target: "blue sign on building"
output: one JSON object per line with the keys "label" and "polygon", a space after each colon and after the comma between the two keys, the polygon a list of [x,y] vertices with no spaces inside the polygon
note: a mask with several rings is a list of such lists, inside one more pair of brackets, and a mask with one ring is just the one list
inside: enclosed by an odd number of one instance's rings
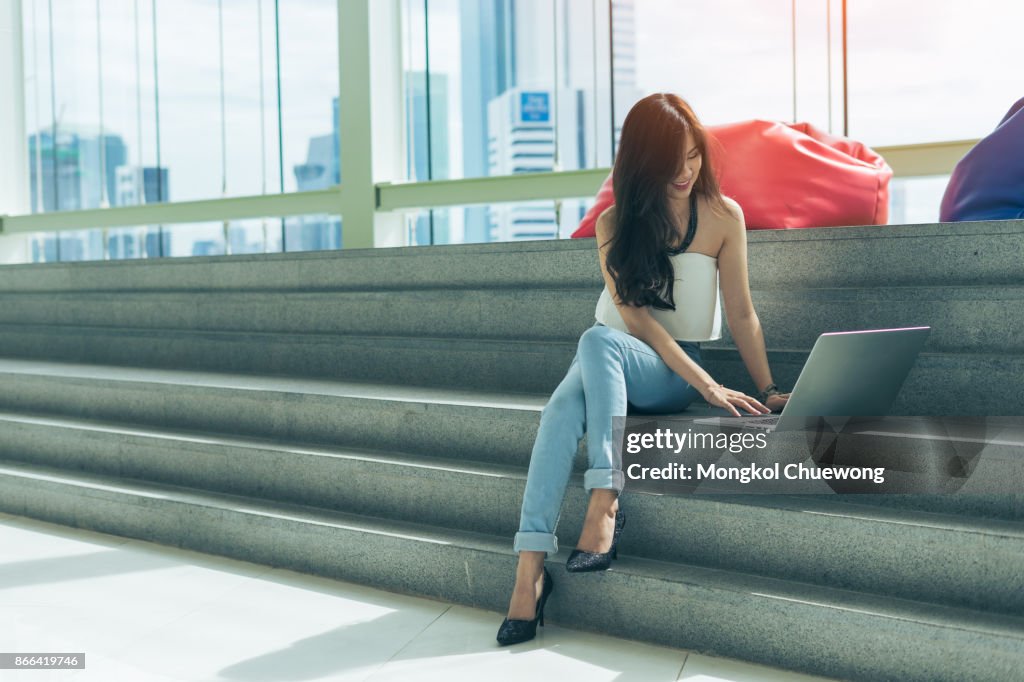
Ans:
{"label": "blue sign on building", "polygon": [[550,121],[549,92],[522,92],[520,95],[520,119],[524,122],[541,122],[545,123]]}

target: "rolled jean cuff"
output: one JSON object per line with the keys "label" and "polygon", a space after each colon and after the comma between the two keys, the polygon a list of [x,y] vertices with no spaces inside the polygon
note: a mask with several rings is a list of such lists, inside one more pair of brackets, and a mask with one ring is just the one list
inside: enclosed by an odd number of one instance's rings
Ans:
{"label": "rolled jean cuff", "polygon": [[618,469],[587,469],[584,475],[584,488],[588,491],[595,488],[612,489],[619,491],[623,489],[625,480],[623,472]]}
{"label": "rolled jean cuff", "polygon": [[550,533],[536,532],[526,532],[520,531],[515,534],[513,546],[513,551],[517,553],[521,551],[542,551],[552,555],[557,553],[558,549],[556,536]]}

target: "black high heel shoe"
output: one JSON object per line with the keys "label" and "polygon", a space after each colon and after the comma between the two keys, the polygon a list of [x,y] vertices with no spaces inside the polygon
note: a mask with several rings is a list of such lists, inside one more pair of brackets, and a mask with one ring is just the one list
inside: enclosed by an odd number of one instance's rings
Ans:
{"label": "black high heel shoe", "polygon": [[570,572],[579,572],[602,571],[610,568],[612,559],[617,559],[617,546],[625,521],[624,513],[621,509],[616,511],[615,520],[615,525],[611,547],[607,553],[595,553],[574,549],[566,562],[566,570]]}
{"label": "black high heel shoe", "polygon": [[536,636],[537,625],[544,626],[544,608],[548,597],[553,590],[553,582],[546,566],[543,571],[543,582],[542,593],[537,602],[535,609],[535,617],[531,620],[510,619],[506,617],[501,624],[496,638],[499,644],[503,646],[529,641]]}

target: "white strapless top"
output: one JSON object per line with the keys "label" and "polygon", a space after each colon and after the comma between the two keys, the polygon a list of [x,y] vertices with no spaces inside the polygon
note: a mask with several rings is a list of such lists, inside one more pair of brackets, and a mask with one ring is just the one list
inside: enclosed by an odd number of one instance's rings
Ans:
{"label": "white strapless top", "polygon": [[[700,253],[686,252],[669,256],[675,272],[673,295],[676,310],[662,310],[647,306],[655,320],[661,324],[674,339],[682,341],[709,341],[721,338],[721,312],[719,294],[717,259]],[[609,327],[628,333],[627,328],[606,286],[603,290],[596,307],[595,314],[596,320]]]}

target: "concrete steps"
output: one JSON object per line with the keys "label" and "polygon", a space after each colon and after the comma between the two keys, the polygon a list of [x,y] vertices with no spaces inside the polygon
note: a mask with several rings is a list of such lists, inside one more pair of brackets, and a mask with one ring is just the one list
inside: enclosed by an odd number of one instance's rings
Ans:
{"label": "concrete steps", "polygon": [[[554,622],[720,655],[754,659],[790,669],[850,679],[894,679],[909,680],[1012,679],[1019,673],[1024,637],[1024,619],[936,605],[687,565],[624,556],[610,572],[569,577],[560,568],[568,549],[549,559],[557,585],[545,614]],[[515,570],[505,538],[342,513],[171,486],[7,462],[0,465],[1,511],[298,570],[503,611]]]}
{"label": "concrete steps", "polygon": [[[576,342],[464,339],[440,337],[394,337],[303,333],[269,333],[49,325],[0,325],[6,357],[130,366],[328,378],[351,381],[539,394],[550,394],[560,381],[576,350]],[[1024,353],[922,353],[894,407],[894,414],[945,414],[1013,415],[1024,398]],[[735,349],[710,347],[702,354],[710,372],[724,384],[743,390],[754,390]],[[770,349],[769,358],[777,383],[792,387],[807,358],[808,349]]]}
{"label": "concrete steps", "polygon": [[[593,323],[592,313],[602,286],[593,239],[558,241],[196,258],[42,264],[0,267],[0,331],[4,356],[87,363],[317,377],[366,382],[550,394],[570,362],[580,334]],[[752,291],[781,386],[792,385],[816,336],[825,331],[916,325],[933,326],[927,346],[895,408],[901,414],[1012,414],[1024,395],[1024,343],[1017,331],[1024,322],[1024,277],[1019,266],[1024,249],[1024,221],[751,232],[748,236]],[[724,340],[706,345],[709,369],[727,385],[753,390],[726,331]]]}
{"label": "concrete steps", "polygon": [[[573,357],[602,287],[593,239],[132,261],[0,266],[0,510],[505,611],[514,569],[511,540],[541,410]],[[585,446],[582,442],[559,529],[564,551],[550,560],[558,586],[548,613],[565,624],[833,677],[872,680],[1013,679],[1024,666],[1024,494],[917,496],[667,496],[627,490],[623,502],[630,519],[613,572],[568,577],[559,566],[578,534],[586,501],[579,483]],[[908,415],[1014,415],[1024,395],[1024,356],[1018,330],[1024,320],[1024,220],[990,223],[750,232],[751,282],[777,383],[791,385],[821,331],[929,324],[934,330],[894,409]],[[751,388],[729,336],[703,349],[709,372],[728,386]],[[1017,481],[1023,464],[1011,455],[987,473]]]}
{"label": "concrete steps", "polygon": [[[597,264],[596,239],[573,239],[452,245],[227,256],[10,265],[0,266],[0,292],[67,291],[139,292],[233,290],[339,291],[461,288],[541,287],[601,288],[602,281]],[[760,230],[747,232],[751,287],[756,290],[851,287],[1021,285],[1020,263],[1024,260],[1024,220],[920,225],[898,225],[788,230]]]}
{"label": "concrete steps", "polygon": [[[385,450],[527,468],[541,412],[548,395],[501,393],[300,378],[226,374],[0,359],[0,410],[88,419],[161,428],[204,431],[277,440]],[[930,499],[925,496],[867,495],[858,497],[864,502],[897,504],[926,510],[1024,521],[1024,501],[1018,496],[969,495],[961,493]],[[1002,469],[999,474],[1012,479],[1020,475],[1018,466]],[[686,413],[697,415],[706,408],[695,404]],[[585,437],[576,454],[585,458]]]}
{"label": "concrete steps", "polygon": [[[0,458],[42,466],[170,484],[511,537],[517,528],[519,508],[540,405],[502,405],[495,397],[463,395],[461,404],[407,390],[396,400],[383,398],[384,387],[334,385],[334,393],[306,393],[294,382],[291,389],[243,377],[193,376],[190,384],[159,384],[152,370],[148,382],[106,378],[106,384],[120,384],[124,390],[67,391],[62,401],[31,404],[25,362],[20,371],[2,374],[24,379],[10,382],[24,409],[0,411]],[[1024,561],[1024,496],[1005,496],[997,502],[985,495],[989,514],[929,513],[862,504],[884,496],[866,495],[840,497],[743,495],[667,496],[637,492],[628,495],[632,531],[623,542],[623,552],[660,560],[684,562],[1007,613],[1024,613],[1019,567]],[[586,458],[578,455],[560,529],[563,540],[577,537],[586,506],[581,474]],[[486,425],[475,441],[448,443],[442,433],[457,430],[460,419]],[[382,429],[399,422],[390,441],[368,437],[349,425],[370,424]],[[90,419],[74,416],[80,400],[93,397]],[[82,368],[73,387],[103,386],[103,379],[83,377]],[[949,550],[952,545],[976,558],[964,567]],[[944,496],[946,504],[970,504],[977,495]],[[131,404],[134,410],[118,419],[119,406]],[[263,414],[262,421],[231,416]],[[292,417],[308,415],[307,424],[296,424]],[[1020,478],[1020,466],[1004,475]],[[104,368],[92,368],[93,375],[102,377]],[[50,412],[26,412],[28,406]]]}
{"label": "concrete steps", "polygon": [[98,420],[165,428],[214,432],[277,440],[378,449],[523,467],[527,467],[541,412],[548,396],[432,389],[403,385],[384,385],[334,381],[50,363],[4,359],[0,361],[0,410]]}

